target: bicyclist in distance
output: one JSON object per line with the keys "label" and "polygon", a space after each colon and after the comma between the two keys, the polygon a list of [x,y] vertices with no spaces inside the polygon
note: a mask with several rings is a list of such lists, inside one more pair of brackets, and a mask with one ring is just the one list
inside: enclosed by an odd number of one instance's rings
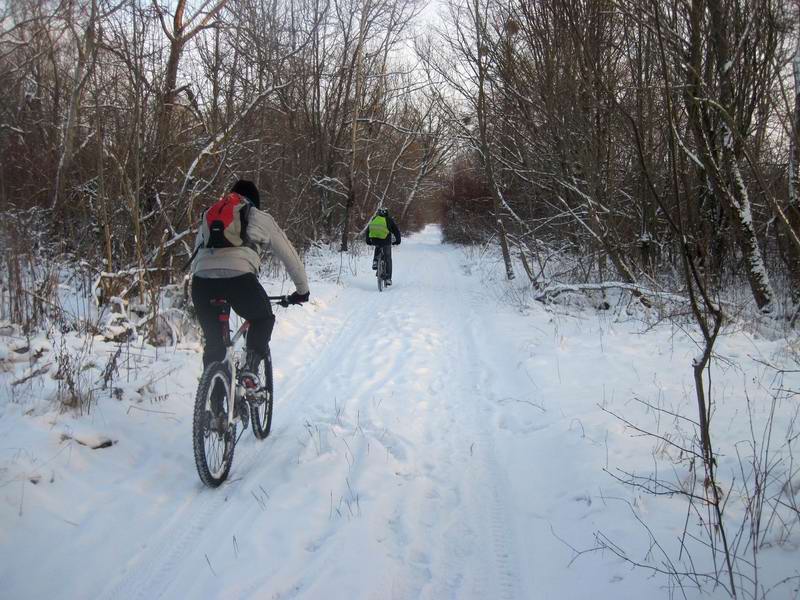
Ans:
{"label": "bicyclist in distance", "polygon": [[[370,222],[366,232],[366,244],[375,246],[374,256],[372,266],[373,270],[377,269],[377,264],[380,250],[383,249],[386,263],[386,286],[391,285],[392,271],[391,245],[400,245],[401,241],[401,236],[400,231],[395,222],[389,214],[388,209],[383,207],[378,209],[376,214]],[[395,240],[391,241],[393,235]]]}
{"label": "bicyclist in distance", "polygon": [[203,361],[205,367],[226,357],[218,309],[210,304],[212,299],[224,298],[236,313],[251,323],[246,338],[247,356],[242,374],[247,387],[259,388],[258,366],[265,357],[275,320],[267,294],[259,282],[257,275],[260,269],[262,250],[270,250],[284,265],[296,288],[288,298],[289,303],[299,304],[309,300],[309,288],[305,269],[294,247],[270,214],[260,209],[260,196],[255,183],[241,179],[232,186],[230,193],[203,213],[195,244],[196,257],[193,268],[192,298],[205,338]]}

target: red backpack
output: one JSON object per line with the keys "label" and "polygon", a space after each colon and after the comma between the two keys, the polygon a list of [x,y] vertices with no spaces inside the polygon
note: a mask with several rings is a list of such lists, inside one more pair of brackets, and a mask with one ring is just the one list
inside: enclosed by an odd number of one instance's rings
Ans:
{"label": "red backpack", "polygon": [[205,211],[201,226],[205,248],[221,248],[246,246],[252,247],[246,231],[251,204],[246,198],[236,193],[231,192],[223,197]]}

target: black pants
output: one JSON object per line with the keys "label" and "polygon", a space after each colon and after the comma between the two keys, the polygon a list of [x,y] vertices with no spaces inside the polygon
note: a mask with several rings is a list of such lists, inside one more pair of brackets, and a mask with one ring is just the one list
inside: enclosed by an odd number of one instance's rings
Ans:
{"label": "black pants", "polygon": [[386,279],[392,279],[392,248],[391,244],[376,244],[374,254],[374,260],[377,261],[380,253],[382,247],[383,249],[385,260],[385,267]]}
{"label": "black pants", "polygon": [[192,285],[192,300],[205,337],[205,345],[203,357],[204,368],[213,362],[222,360],[226,352],[223,343],[222,324],[219,320],[219,310],[210,304],[211,299],[224,298],[238,315],[251,323],[246,338],[247,349],[265,357],[275,320],[266,292],[259,282],[255,274],[249,273],[237,277],[216,279],[193,276]]}

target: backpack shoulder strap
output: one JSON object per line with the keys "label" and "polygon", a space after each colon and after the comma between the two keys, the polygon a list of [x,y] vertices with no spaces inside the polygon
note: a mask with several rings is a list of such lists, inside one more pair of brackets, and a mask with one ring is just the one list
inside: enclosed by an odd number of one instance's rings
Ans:
{"label": "backpack shoulder strap", "polygon": [[248,199],[241,195],[241,202],[243,205],[240,210],[239,214],[241,223],[241,237],[243,246],[255,249],[255,245],[251,240],[248,233],[248,229],[250,213],[252,207],[252,203]]}

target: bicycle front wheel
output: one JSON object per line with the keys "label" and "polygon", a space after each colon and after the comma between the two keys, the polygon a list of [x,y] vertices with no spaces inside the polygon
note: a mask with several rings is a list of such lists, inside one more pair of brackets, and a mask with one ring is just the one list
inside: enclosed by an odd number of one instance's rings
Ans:
{"label": "bicycle front wheel", "polygon": [[259,364],[258,371],[259,381],[263,382],[263,385],[249,402],[250,406],[250,413],[253,431],[254,435],[259,439],[264,439],[270,434],[273,408],[273,378],[271,356],[269,349],[267,349],[267,354],[265,359]]}
{"label": "bicycle front wheel", "polygon": [[201,378],[195,401],[193,425],[193,447],[197,470],[201,480],[210,487],[217,487],[227,478],[232,462],[236,436],[236,423],[228,424],[228,411],[233,400],[230,396],[230,376],[225,365],[218,362],[210,365],[206,368]]}
{"label": "bicycle front wheel", "polygon": [[383,251],[381,251],[378,262],[376,273],[377,279],[377,283],[379,292],[382,292],[384,284],[385,262],[383,255]]}

